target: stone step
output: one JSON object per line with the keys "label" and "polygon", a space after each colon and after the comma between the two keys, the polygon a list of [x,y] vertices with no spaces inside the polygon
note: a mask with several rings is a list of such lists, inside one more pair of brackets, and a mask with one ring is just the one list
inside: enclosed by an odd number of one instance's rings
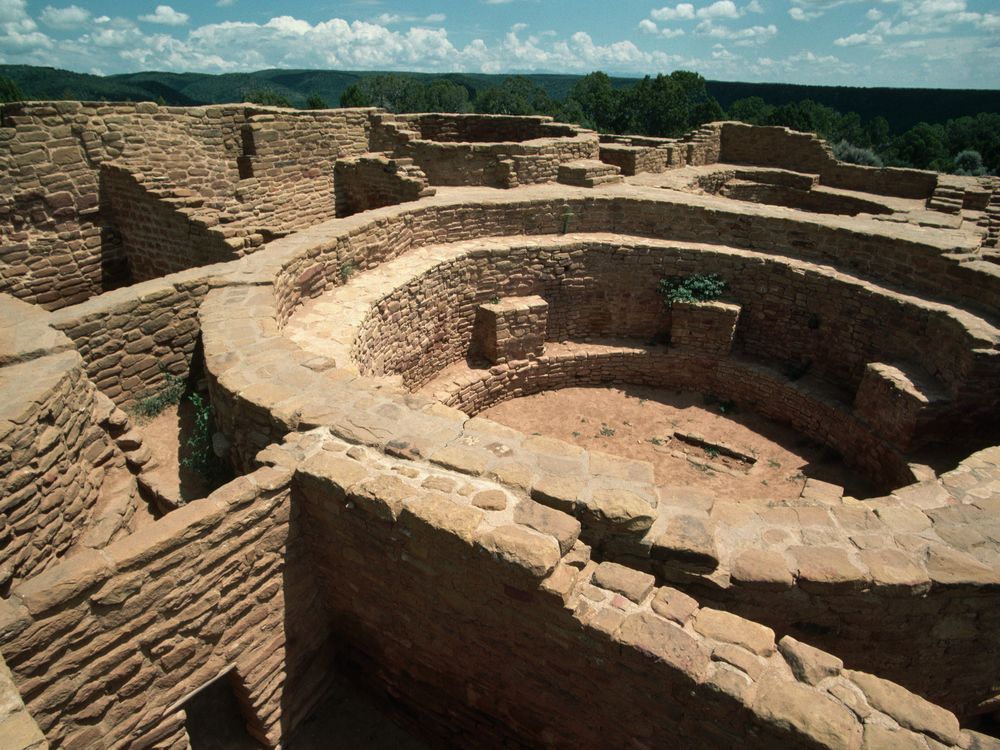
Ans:
{"label": "stone step", "polygon": [[594,187],[601,184],[609,184],[621,182],[622,178],[619,167],[596,160],[579,160],[558,165],[558,183],[583,187]]}

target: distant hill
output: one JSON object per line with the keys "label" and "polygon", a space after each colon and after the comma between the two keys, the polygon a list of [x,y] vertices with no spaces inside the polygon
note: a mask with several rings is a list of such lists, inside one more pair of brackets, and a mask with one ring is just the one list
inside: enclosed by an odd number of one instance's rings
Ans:
{"label": "distant hill", "polygon": [[[152,72],[98,76],[45,67],[0,64],[0,75],[13,79],[29,98],[125,101],[162,100],[173,105],[192,105],[240,101],[244,92],[261,88],[271,88],[296,105],[303,107],[308,96],[316,93],[332,106],[336,106],[343,91],[354,82],[377,72],[273,69],[246,73],[217,74]],[[920,121],[937,122],[982,112],[1000,112],[1000,91],[809,86],[775,83],[754,83],[707,81],[708,91],[726,108],[737,99],[757,95],[774,106],[809,98],[843,112],[856,112],[865,120],[881,115],[888,120],[893,131],[902,132]],[[408,74],[421,79],[446,78],[469,89],[471,98],[477,90],[498,84],[507,76],[469,73],[433,74],[414,73]],[[526,78],[543,87],[554,99],[563,99],[580,75],[528,74]],[[612,81],[617,88],[630,85],[635,79],[615,76]]]}

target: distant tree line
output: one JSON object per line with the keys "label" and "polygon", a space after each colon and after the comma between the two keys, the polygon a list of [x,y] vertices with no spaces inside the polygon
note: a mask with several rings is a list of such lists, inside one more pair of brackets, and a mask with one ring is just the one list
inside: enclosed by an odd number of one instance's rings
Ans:
{"label": "distant tree line", "polygon": [[865,121],[855,112],[843,113],[808,99],[776,107],[755,96],[734,101],[726,112],[709,93],[702,75],[678,70],[668,75],[647,76],[630,86],[615,87],[607,74],[596,71],[577,80],[564,100],[553,99],[542,87],[519,75],[506,78],[501,84],[476,91],[444,78],[427,82],[405,75],[387,74],[368,77],[348,87],[341,97],[340,106],[377,106],[393,112],[469,112],[518,115],[549,115],[558,120],[578,124],[606,133],[676,137],[712,120],[731,119],[758,125],[779,125],[819,135],[830,143],[838,159],[875,166],[901,166],[964,174],[1000,174],[1000,113],[983,113],[935,124],[923,122],[901,133],[893,134],[886,118],[879,115]]}

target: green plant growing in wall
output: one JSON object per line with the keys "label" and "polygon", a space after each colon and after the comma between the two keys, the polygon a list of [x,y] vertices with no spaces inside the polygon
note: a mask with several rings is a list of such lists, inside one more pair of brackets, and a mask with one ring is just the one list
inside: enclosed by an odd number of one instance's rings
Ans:
{"label": "green plant growing in wall", "polygon": [[160,369],[165,381],[163,386],[156,392],[150,393],[138,400],[131,410],[135,415],[143,418],[150,419],[157,416],[170,406],[178,404],[183,396],[186,386],[184,379],[170,372],[161,366]]}
{"label": "green plant growing in wall", "polygon": [[567,205],[562,216],[563,221],[561,234],[567,234],[570,222],[574,215],[569,205]]}
{"label": "green plant growing in wall", "polygon": [[346,283],[357,270],[357,268],[355,264],[351,262],[344,262],[340,268],[340,275],[342,282]]}
{"label": "green plant growing in wall", "polygon": [[189,454],[180,460],[181,466],[198,472],[213,489],[225,482],[226,470],[222,460],[214,453],[212,437],[214,427],[213,410],[211,405],[200,393],[193,393],[188,397],[194,411],[194,424],[186,442]]}
{"label": "green plant growing in wall", "polygon": [[679,276],[667,277],[660,280],[658,288],[668,308],[676,302],[687,302],[710,301],[717,299],[723,294],[727,287],[726,282],[717,274],[693,274],[686,276]]}

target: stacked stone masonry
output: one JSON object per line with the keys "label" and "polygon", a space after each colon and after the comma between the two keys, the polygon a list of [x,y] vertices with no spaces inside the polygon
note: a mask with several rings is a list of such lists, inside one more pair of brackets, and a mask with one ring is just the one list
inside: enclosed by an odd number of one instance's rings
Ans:
{"label": "stacked stone masonry", "polygon": [[[0,119],[0,361],[0,733],[5,747],[188,748],[187,701],[222,675],[237,697],[249,734],[266,747],[289,747],[345,660],[363,665],[369,688],[393,697],[431,741],[454,747],[996,748],[999,741],[965,727],[1000,708],[1000,530],[1000,435],[1000,267],[989,253],[994,181],[947,181],[932,173],[839,165],[821,140],[782,129],[715,122],[681,139],[609,138],[546,118],[389,114],[371,108],[306,112],[237,105],[189,109],[65,102],[2,105]],[[577,385],[631,384],[710,391],[836,449],[885,493],[862,501],[812,479],[796,501],[777,502],[763,490],[734,504],[698,488],[657,483],[651,466],[505,427],[476,414],[506,399]],[[243,476],[177,509],[147,508],[134,479],[151,458],[125,411],[175,377],[206,380],[226,457]],[[719,273],[728,284],[721,301],[667,306],[657,289],[661,277]],[[936,471],[917,460],[918,451],[948,445],[957,459]]]}

